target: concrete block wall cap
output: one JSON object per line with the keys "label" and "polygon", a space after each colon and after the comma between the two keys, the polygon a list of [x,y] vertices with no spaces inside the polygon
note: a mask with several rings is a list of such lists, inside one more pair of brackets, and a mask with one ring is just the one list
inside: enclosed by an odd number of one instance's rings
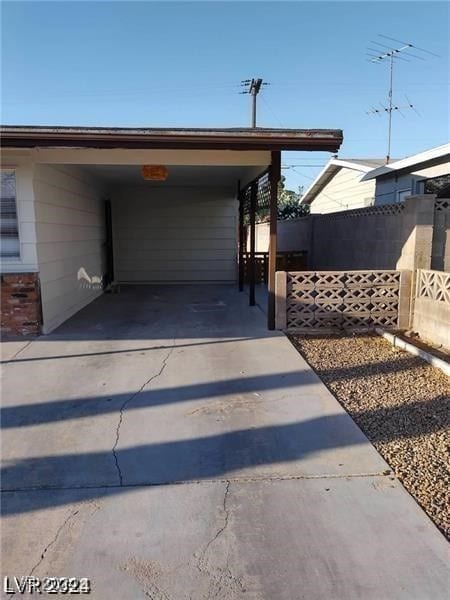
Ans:
{"label": "concrete block wall cap", "polygon": [[402,339],[399,337],[379,327],[375,327],[375,332],[388,341],[395,347],[397,347],[423,359],[434,367],[439,369],[445,374],[450,377],[450,364],[426,351],[416,346],[412,343]]}

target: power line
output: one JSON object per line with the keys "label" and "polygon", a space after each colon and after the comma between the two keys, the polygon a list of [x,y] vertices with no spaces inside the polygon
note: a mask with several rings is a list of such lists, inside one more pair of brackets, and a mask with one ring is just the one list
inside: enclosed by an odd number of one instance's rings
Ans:
{"label": "power line", "polygon": [[[341,202],[331,197],[322,190],[321,190],[320,194],[322,194],[328,199],[338,205],[344,208],[348,208],[348,204],[344,204]],[[316,177],[312,177],[298,171],[294,168],[292,170],[299,175],[313,181],[317,178]]]}
{"label": "power line", "polygon": [[67,96],[71,99],[84,97],[89,98],[99,96],[120,96],[140,94],[150,95],[157,94],[166,94],[175,92],[180,93],[189,93],[202,94],[210,91],[231,90],[236,90],[239,86],[236,84],[217,84],[205,85],[201,83],[197,83],[193,82],[192,84],[186,84],[175,87],[171,86],[157,88],[153,87],[132,88],[120,89],[99,89],[81,90],[77,89],[69,90],[62,90],[52,91],[52,97],[62,97]]}
{"label": "power line", "polygon": [[261,97],[263,101],[269,110],[272,114],[275,119],[282,128],[284,127],[284,125],[277,116],[266,99],[264,94],[261,94]]}
{"label": "power line", "polygon": [[318,168],[322,168],[326,165],[324,164],[296,164],[292,165],[282,165],[282,168],[285,169],[292,169],[296,167]]}

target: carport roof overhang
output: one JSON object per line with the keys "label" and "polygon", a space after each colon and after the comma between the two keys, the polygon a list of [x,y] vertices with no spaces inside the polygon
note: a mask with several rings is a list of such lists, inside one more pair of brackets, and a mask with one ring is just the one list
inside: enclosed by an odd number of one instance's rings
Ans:
{"label": "carport roof overhang", "polygon": [[342,130],[328,129],[290,129],[254,128],[133,128],[85,127],[14,126],[10,125],[0,127],[1,146],[21,148],[52,147],[117,148],[150,149],[259,150],[281,151],[285,150],[306,151],[322,151],[337,152],[343,140]]}

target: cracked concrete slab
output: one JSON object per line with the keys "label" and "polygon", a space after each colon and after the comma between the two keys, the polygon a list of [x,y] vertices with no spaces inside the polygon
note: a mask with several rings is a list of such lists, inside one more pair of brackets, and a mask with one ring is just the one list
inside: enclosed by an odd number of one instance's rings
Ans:
{"label": "cracked concrete slab", "polygon": [[[132,303],[125,288],[121,295],[103,296],[50,336],[44,337],[24,349],[16,360],[5,367],[3,422],[3,486],[8,489],[21,487],[26,480],[28,486],[143,484],[234,477],[381,473],[388,467],[368,441],[282,334],[268,332],[259,308],[248,308],[246,297],[227,286],[197,289],[186,285],[181,297],[173,298],[173,290],[161,288],[156,295],[146,296],[146,291],[132,291]],[[203,295],[204,302],[219,302],[222,295],[226,311],[194,313],[187,307]],[[142,312],[151,316],[155,305],[168,307],[153,323],[150,318],[144,323]],[[135,317],[126,329],[130,313]]]}
{"label": "cracked concrete slab", "polygon": [[[399,484],[388,476],[388,466],[285,337],[268,331],[260,309],[247,307],[247,297],[228,286],[135,286],[98,299],[50,335],[6,352],[10,360],[4,367],[2,419],[3,549],[4,575],[36,574],[90,576],[95,584],[94,598],[308,598],[421,598],[443,598],[445,540]],[[199,305],[220,306],[221,310],[190,310]]]}
{"label": "cracked concrete slab", "polygon": [[[381,598],[401,600],[447,599],[447,544],[398,482],[387,477],[361,477],[294,481],[226,482],[206,482],[145,488],[98,490],[98,498],[81,501],[82,491],[37,491],[24,494],[7,493],[3,501],[22,504],[21,516],[10,517],[5,524],[3,536],[11,551],[4,556],[4,573],[29,573],[44,544],[54,540],[34,572],[36,576],[67,574],[92,578],[92,599],[120,598],[133,600],[146,597],[181,600],[210,598],[291,599],[377,600]],[[71,508],[28,513],[25,505],[33,504],[32,495],[57,495],[60,504]]]}

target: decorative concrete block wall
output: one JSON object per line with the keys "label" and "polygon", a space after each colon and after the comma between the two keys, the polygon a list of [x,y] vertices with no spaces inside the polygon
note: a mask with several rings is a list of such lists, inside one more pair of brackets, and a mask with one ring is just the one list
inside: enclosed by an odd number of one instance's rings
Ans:
{"label": "decorative concrete block wall", "polygon": [[409,322],[411,289],[411,273],[407,271],[394,271],[358,270],[354,271],[318,271],[276,272],[276,329],[303,332],[371,329],[378,326],[394,329],[407,327]]}
{"label": "decorative concrete block wall", "polygon": [[39,278],[37,273],[10,273],[1,275],[1,330],[2,336],[13,336],[36,335],[40,333],[42,320],[41,315],[41,304],[39,282]]}

